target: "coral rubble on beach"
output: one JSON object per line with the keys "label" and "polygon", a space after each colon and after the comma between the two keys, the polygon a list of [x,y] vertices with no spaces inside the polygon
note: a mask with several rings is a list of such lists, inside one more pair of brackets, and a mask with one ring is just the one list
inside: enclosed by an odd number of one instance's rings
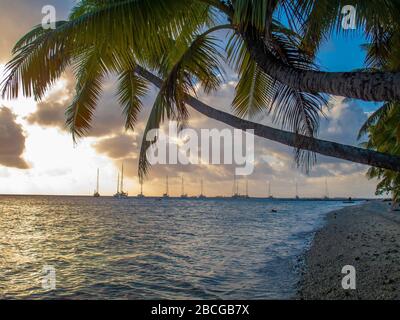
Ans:
{"label": "coral rubble on beach", "polygon": [[[310,250],[306,253],[304,269],[299,287],[298,298],[303,299],[400,299],[400,212],[391,212],[389,203],[378,201],[372,201],[361,205],[348,207],[331,213],[327,216],[326,225],[316,234]],[[347,265],[354,266],[356,273],[356,290],[343,290],[342,285],[342,279],[347,275],[342,273],[342,268]]]}

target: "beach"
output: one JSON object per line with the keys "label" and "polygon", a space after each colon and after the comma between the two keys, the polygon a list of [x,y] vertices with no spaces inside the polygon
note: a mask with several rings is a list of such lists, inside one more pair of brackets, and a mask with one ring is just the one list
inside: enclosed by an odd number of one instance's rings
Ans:
{"label": "beach", "polygon": [[[371,201],[363,204],[334,211],[327,215],[325,226],[316,233],[310,248],[305,255],[303,269],[297,297],[295,298],[308,300],[313,299],[400,299],[400,212],[389,211],[390,206],[388,202],[378,201]],[[347,275],[342,273],[342,268],[347,265],[354,266],[356,273],[356,289],[343,290],[342,285],[342,279]]]}

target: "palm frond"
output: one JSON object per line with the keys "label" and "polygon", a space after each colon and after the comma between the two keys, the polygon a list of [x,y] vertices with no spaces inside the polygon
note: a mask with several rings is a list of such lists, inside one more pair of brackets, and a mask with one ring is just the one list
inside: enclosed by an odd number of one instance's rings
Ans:
{"label": "palm frond", "polygon": [[188,94],[196,92],[195,84],[198,83],[207,93],[218,88],[222,80],[222,73],[220,66],[222,56],[218,49],[218,40],[210,36],[206,33],[196,36],[192,43],[186,43],[181,39],[177,39],[175,49],[164,57],[161,69],[161,72],[167,75],[155,101],[144,132],[139,159],[139,175],[140,179],[144,179],[148,171],[149,165],[146,155],[148,148],[157,141],[157,137],[152,141],[147,141],[147,135],[150,130],[158,129],[165,118],[178,121],[178,127],[182,128],[188,117],[188,112],[185,104],[185,100]]}
{"label": "palm frond", "polygon": [[357,139],[361,139],[364,135],[366,135],[371,126],[375,125],[378,121],[383,120],[388,114],[393,107],[393,103],[385,103],[384,105],[379,108],[371,115],[370,115],[366,121],[361,127],[359,131]]}
{"label": "palm frond", "polygon": [[160,124],[164,121],[165,118],[171,119],[173,118],[173,114],[168,102],[166,99],[164,94],[160,91],[155,101],[148,119],[143,135],[140,152],[139,159],[138,170],[138,174],[140,181],[143,181],[148,173],[149,168],[150,164],[147,158],[147,152],[150,147],[157,142],[157,136],[152,137],[148,141],[148,135],[151,130],[156,130],[160,128]]}
{"label": "palm frond", "polygon": [[228,63],[232,66],[239,76],[239,80],[235,89],[236,93],[232,103],[233,110],[236,115],[240,117],[246,117],[251,118],[268,109],[272,101],[275,90],[275,81],[258,67],[256,63],[251,57],[242,39],[235,34],[232,34],[227,44]]}
{"label": "palm frond", "polygon": [[75,72],[77,75],[76,94],[71,104],[66,111],[66,124],[73,137],[74,143],[79,138],[87,134],[91,126],[91,121],[101,92],[103,80],[107,72],[107,69],[102,59],[104,52],[100,52],[97,48],[91,48],[82,53],[78,63],[75,67]]}
{"label": "palm frond", "polygon": [[193,41],[188,43],[179,39],[176,42],[175,50],[168,53],[163,62],[161,67],[162,73],[167,75],[162,89],[166,97],[168,104],[177,106],[178,115],[181,114],[185,119],[186,113],[184,103],[187,94],[193,93],[196,94],[196,84],[200,85],[203,90],[207,93],[217,89],[220,85],[223,79],[223,72],[221,66],[223,57],[220,52],[219,41],[217,38],[204,34],[196,36]]}
{"label": "palm frond", "polygon": [[[45,30],[41,26],[37,26],[17,43],[13,50],[14,55],[11,61],[6,64],[5,71],[6,76],[1,84],[1,93],[4,98],[16,99],[21,91],[24,96],[34,96],[37,100],[41,99],[49,87],[55,83],[71,60],[72,54],[70,43],[64,39],[59,39],[59,41],[53,41],[56,31],[51,29]],[[61,28],[68,22],[62,21],[56,24],[56,28]]]}
{"label": "palm frond", "polygon": [[123,112],[125,116],[126,120],[125,126],[126,130],[130,129],[133,130],[138,118],[138,115],[143,107],[141,99],[147,94],[148,90],[148,84],[146,80],[135,74],[135,69],[131,68],[120,73],[118,80],[119,83],[118,88],[118,98],[119,102],[123,108]]}

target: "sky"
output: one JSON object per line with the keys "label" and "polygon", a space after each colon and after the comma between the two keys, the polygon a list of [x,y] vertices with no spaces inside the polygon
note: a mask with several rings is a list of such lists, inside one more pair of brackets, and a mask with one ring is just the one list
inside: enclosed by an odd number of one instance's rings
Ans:
{"label": "sky", "polygon": [[[122,113],[115,94],[115,81],[111,78],[107,80],[93,120],[93,127],[87,137],[74,144],[71,136],[65,129],[64,111],[74,96],[74,79],[72,73],[66,72],[41,102],[36,102],[32,99],[21,97],[15,100],[0,100],[0,194],[24,194],[91,195],[95,187],[97,167],[100,169],[100,194],[111,195],[116,191],[118,169],[123,162],[125,166],[125,186],[130,195],[136,195],[140,190],[137,175],[137,160],[144,126],[157,91],[153,88],[144,101],[144,108],[134,132],[125,131]],[[292,149],[274,142],[255,137],[255,170],[248,178],[250,196],[262,197],[267,195],[267,181],[271,182],[272,193],[278,197],[291,197],[295,195],[295,184],[297,181],[300,197],[319,197],[325,194],[325,179],[329,180],[329,196],[373,197],[376,181],[370,181],[364,176],[369,167],[319,155],[317,164],[308,175],[296,167]],[[144,185],[145,195],[159,195],[165,192],[165,176],[169,176],[171,195],[180,195],[181,175],[185,180],[185,191],[190,195],[198,195],[200,191],[200,180],[204,180],[204,193],[209,196],[228,196],[232,193],[234,169],[228,165],[156,165],[151,168],[149,176]],[[3,73],[4,66],[10,58],[13,45],[23,35],[40,22],[43,16],[41,10],[44,5],[53,4],[57,11],[57,19],[65,19],[74,1],[70,0],[0,0],[0,79]],[[358,129],[377,105],[357,101],[345,102],[339,97],[332,97],[326,119],[321,119],[319,138],[352,145],[358,145],[357,136]],[[362,66],[364,55],[359,46],[364,40],[358,36],[348,39],[335,35],[321,47],[317,60],[322,69],[332,71],[349,71]],[[229,72],[226,81],[216,93],[207,95],[199,92],[199,99],[216,108],[230,112],[237,78],[233,72]],[[208,128],[224,129],[226,125],[207,118],[193,111],[188,126],[193,129]],[[266,115],[256,118],[260,122],[271,125],[271,120]],[[244,193],[245,179],[239,178],[240,192]]]}

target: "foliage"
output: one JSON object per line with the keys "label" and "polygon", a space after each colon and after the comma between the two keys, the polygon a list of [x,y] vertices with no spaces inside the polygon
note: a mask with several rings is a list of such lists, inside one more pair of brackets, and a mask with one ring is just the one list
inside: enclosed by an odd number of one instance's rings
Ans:
{"label": "foliage", "polygon": [[[243,31],[250,30],[264,40],[266,47],[278,60],[291,67],[306,70],[315,70],[314,57],[323,40],[338,27],[341,7],[345,5],[355,5],[358,11],[357,25],[372,39],[373,50],[387,55],[388,41],[382,41],[379,30],[389,25],[395,30],[399,15],[398,0],[386,0],[384,6],[377,0],[355,0],[349,1],[331,0],[220,0],[80,0],[72,10],[68,20],[58,22],[55,29],[45,30],[39,25],[24,36],[14,47],[12,60],[8,63],[2,93],[5,97],[16,98],[19,93],[41,100],[47,91],[57,80],[67,67],[72,67],[77,80],[75,98],[66,111],[66,121],[75,141],[89,132],[96,105],[102,91],[104,79],[112,73],[119,79],[117,96],[125,116],[127,129],[134,129],[142,104],[143,97],[147,94],[149,85],[146,80],[135,74],[135,68],[139,65],[157,73],[164,81],[151,112],[144,136],[151,129],[158,128],[165,119],[176,119],[181,127],[189,117],[185,102],[187,94],[195,94],[200,88],[207,93],[217,90],[222,81],[227,63],[237,71],[239,80],[232,106],[235,114],[241,117],[253,117],[262,112],[269,114],[276,124],[287,130],[312,137],[317,135],[320,116],[327,97],[317,93],[304,93],[284,85],[263,72],[252,58],[242,38]],[[148,169],[145,153],[150,144],[144,139],[141,150],[139,174],[144,177]],[[299,148],[296,153],[297,164],[305,164],[307,168],[315,161],[315,156],[303,153]],[[230,38],[226,47],[211,33],[226,29]],[[290,21],[285,26],[281,21]]]}

